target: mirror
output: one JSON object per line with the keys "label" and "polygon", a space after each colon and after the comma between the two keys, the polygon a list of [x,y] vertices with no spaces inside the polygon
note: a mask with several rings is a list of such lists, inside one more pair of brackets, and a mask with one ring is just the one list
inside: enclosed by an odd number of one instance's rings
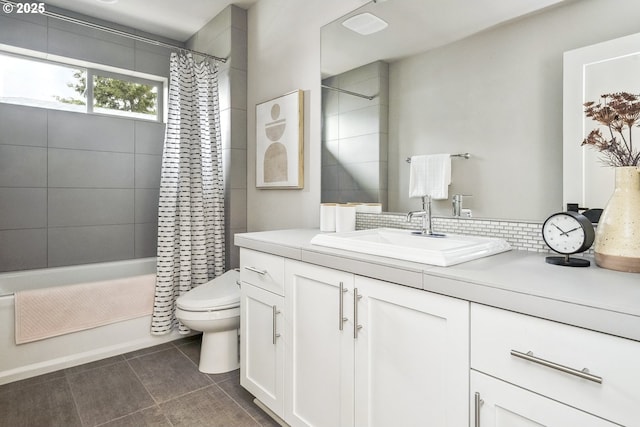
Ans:
{"label": "mirror", "polygon": [[[427,7],[424,0],[392,0],[370,3],[321,28],[321,72],[324,85],[374,97],[371,101],[331,89],[323,89],[323,133],[322,202],[383,202],[387,211],[406,212],[420,207],[420,200],[408,198],[409,167],[405,159],[413,155],[443,153],[470,153],[471,159],[452,159],[452,183],[449,188],[449,199],[433,203],[435,215],[450,215],[453,194],[472,194],[463,201],[476,217],[539,220],[562,208],[562,53],[576,41],[563,33],[561,43],[553,43],[558,35],[541,36],[561,6],[548,13],[531,13],[554,5],[568,3],[578,8],[585,2],[494,0],[489,8],[485,2],[450,1]],[[367,11],[387,21],[388,27],[377,33],[365,36],[354,33],[342,25],[346,19]]]}
{"label": "mirror", "polygon": [[614,187],[614,168],[603,166],[597,151],[588,147],[583,147],[579,144],[591,130],[598,127],[597,123],[585,117],[582,105],[588,101],[598,102],[602,94],[621,92],[640,93],[640,33],[566,52],[564,56],[564,123],[563,202],[579,203],[580,207],[605,208]]}

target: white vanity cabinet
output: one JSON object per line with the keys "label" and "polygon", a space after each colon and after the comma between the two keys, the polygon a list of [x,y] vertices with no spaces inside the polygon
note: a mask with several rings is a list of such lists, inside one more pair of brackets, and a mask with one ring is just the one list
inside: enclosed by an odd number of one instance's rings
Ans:
{"label": "white vanity cabinet", "polygon": [[419,426],[430,425],[458,427],[468,422],[468,371],[469,365],[468,302],[326,268],[295,261],[285,260],[286,327],[285,420],[293,426]]}
{"label": "white vanity cabinet", "polygon": [[284,406],[284,344],[283,340],[284,320],[284,258],[242,248],[241,253],[241,324],[240,332],[241,347],[241,369],[240,384],[278,416],[282,418]]}
{"label": "white vanity cabinet", "polygon": [[640,370],[637,365],[640,358],[640,342],[626,339],[478,304],[471,304],[471,383],[470,398],[475,409],[476,393],[484,403],[477,409],[481,427],[492,426],[606,426],[615,424],[630,427],[640,427]]}

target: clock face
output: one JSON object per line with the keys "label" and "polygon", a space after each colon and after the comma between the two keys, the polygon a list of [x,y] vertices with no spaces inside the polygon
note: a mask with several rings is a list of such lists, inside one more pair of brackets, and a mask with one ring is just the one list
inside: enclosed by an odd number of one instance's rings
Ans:
{"label": "clock face", "polygon": [[543,225],[542,232],[545,243],[554,251],[563,254],[572,254],[587,250],[593,242],[594,234],[592,225],[584,216],[570,212],[563,212],[552,215],[548,218]]}

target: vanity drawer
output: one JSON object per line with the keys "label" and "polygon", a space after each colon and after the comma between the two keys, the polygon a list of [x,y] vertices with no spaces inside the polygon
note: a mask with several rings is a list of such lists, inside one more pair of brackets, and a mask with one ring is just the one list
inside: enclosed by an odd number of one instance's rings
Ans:
{"label": "vanity drawer", "polygon": [[[626,426],[640,426],[640,369],[637,364],[640,359],[640,342],[621,338],[580,328],[477,304],[471,304],[471,368],[601,417]],[[583,368],[588,368],[589,379],[581,376]]]}
{"label": "vanity drawer", "polygon": [[284,258],[278,256],[242,248],[240,254],[240,261],[241,265],[240,272],[241,281],[248,283],[279,295],[284,295]]}

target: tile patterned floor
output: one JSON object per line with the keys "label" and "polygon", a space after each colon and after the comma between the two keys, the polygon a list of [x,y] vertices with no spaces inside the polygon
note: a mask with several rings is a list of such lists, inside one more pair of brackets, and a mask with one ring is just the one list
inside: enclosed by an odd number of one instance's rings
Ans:
{"label": "tile patterned floor", "polygon": [[201,337],[196,336],[32,378],[0,386],[0,427],[224,427],[277,427],[278,425],[253,403],[253,397],[239,385],[239,371],[216,375],[203,374],[197,370]]}

